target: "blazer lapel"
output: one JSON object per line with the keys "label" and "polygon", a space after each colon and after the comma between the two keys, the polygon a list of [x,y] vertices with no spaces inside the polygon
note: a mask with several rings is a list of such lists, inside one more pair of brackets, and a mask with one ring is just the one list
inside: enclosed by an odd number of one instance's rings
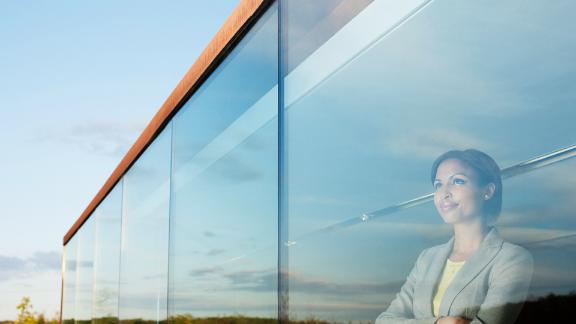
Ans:
{"label": "blazer lapel", "polygon": [[432,308],[433,298],[438,282],[439,281],[447,259],[452,251],[454,238],[443,245],[432,257],[430,265],[425,274],[422,286],[422,298],[424,299],[420,305],[426,305],[425,313],[430,317],[434,317]]}
{"label": "blazer lapel", "polygon": [[503,243],[503,241],[498,234],[496,229],[493,228],[487,235],[481,244],[478,250],[469,257],[464,265],[453,279],[452,283],[447,288],[440,306],[440,314],[449,314],[449,310],[458,294],[478,275],[494,258],[500,250]]}

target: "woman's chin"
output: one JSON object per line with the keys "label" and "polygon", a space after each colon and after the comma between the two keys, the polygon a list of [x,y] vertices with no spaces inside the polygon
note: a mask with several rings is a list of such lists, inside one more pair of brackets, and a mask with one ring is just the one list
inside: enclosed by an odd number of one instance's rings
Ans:
{"label": "woman's chin", "polygon": [[441,214],[441,217],[444,222],[444,223],[449,224],[454,224],[459,222],[459,217],[455,216],[457,215],[445,214]]}
{"label": "woman's chin", "polygon": [[468,224],[476,224],[478,220],[478,218],[474,217],[463,217],[459,215],[441,215],[442,218],[445,224],[451,225]]}

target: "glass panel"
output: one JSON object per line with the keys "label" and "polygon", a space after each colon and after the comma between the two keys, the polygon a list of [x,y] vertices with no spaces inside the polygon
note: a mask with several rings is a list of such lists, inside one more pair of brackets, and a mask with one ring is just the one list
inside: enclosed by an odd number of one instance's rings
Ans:
{"label": "glass panel", "polygon": [[131,168],[124,178],[120,281],[119,312],[119,320],[127,322],[138,319],[160,322],[166,320],[167,277],[168,263],[168,223],[170,183],[171,123],[165,130],[160,134]]}
{"label": "glass panel", "polygon": [[64,249],[64,256],[63,291],[62,320],[63,324],[75,324],[75,301],[76,279],[76,268],[77,264],[76,259],[77,250],[76,237],[73,237],[66,245]]}
{"label": "glass panel", "polygon": [[285,35],[285,41],[287,45],[285,48],[286,66],[287,71],[291,71],[320,46],[328,40],[338,31],[374,0],[291,0],[282,2],[283,19],[286,27],[283,31]]}
{"label": "glass panel", "polygon": [[[509,304],[528,297],[518,321],[567,322],[567,311],[546,309],[546,304],[573,305],[576,286],[576,228],[574,192],[575,153],[576,53],[573,12],[576,8],[574,1],[408,1],[374,1],[346,22],[326,41],[318,45],[285,75],[285,97],[289,228],[290,318],[297,320],[311,317],[332,322],[372,322],[391,305],[423,250],[448,242],[459,222],[448,219],[446,224],[432,202],[431,165],[439,155],[449,150],[472,148],[487,152],[504,170],[503,208],[495,227],[506,243],[501,252],[487,268],[480,267],[483,247],[474,246],[472,240],[457,240],[472,244],[469,253],[455,256],[467,261],[451,287],[461,287],[466,274],[483,268],[481,278],[500,278],[483,287],[478,280],[469,281],[476,290],[453,297],[448,289],[438,315],[471,317],[494,316],[492,306],[503,304],[504,323],[513,323],[518,308]],[[431,300],[437,289],[447,257],[429,259],[422,254],[423,265],[415,273],[415,292],[404,312],[391,308],[389,316],[434,319]],[[485,202],[478,201],[471,218],[488,228],[486,219]],[[288,18],[283,34],[301,28]],[[511,262],[509,281],[503,281],[505,262]],[[286,13],[295,16],[302,14],[295,5]],[[473,237],[484,237],[485,232],[475,230]],[[474,191],[477,200],[485,193]],[[290,60],[290,48],[283,50]],[[531,286],[526,291],[532,269]],[[515,278],[527,279],[520,284]]]}
{"label": "glass panel", "polygon": [[174,119],[173,154],[173,195],[171,200],[169,316],[176,322],[198,321],[202,323],[223,322],[252,322],[259,318],[267,318],[271,323],[277,314],[277,140],[277,11],[274,5],[269,9]]}
{"label": "glass panel", "polygon": [[94,260],[94,220],[90,217],[78,231],[75,236],[77,236],[77,271],[75,299],[75,309],[76,323],[87,323],[91,321],[92,317],[92,304]]}
{"label": "glass panel", "polygon": [[122,182],[121,180],[107,196],[94,212],[92,216],[96,224],[95,243],[94,272],[94,288],[92,310],[93,324],[116,323],[118,320],[118,297],[120,254],[121,223],[122,201]]}

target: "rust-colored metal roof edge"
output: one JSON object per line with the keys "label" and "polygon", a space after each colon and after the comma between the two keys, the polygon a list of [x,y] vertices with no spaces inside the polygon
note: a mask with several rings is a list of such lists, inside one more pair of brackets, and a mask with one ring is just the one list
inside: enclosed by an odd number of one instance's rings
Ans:
{"label": "rust-colored metal roof edge", "polygon": [[90,216],[133,164],[162,130],[172,117],[203,82],[214,70],[262,13],[275,1],[272,0],[241,0],[235,9],[198,58],[172,92],[155,115],[105,183],[64,237],[62,244],[66,245],[82,225]]}

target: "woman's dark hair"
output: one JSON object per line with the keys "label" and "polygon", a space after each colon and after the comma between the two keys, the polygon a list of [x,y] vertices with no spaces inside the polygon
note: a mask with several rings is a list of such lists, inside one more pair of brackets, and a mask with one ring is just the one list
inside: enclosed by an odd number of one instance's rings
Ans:
{"label": "woman's dark hair", "polygon": [[434,183],[439,165],[444,161],[450,159],[455,159],[460,161],[474,170],[478,176],[479,184],[483,186],[493,182],[496,188],[493,195],[484,205],[484,213],[489,217],[488,221],[492,222],[496,220],[500,214],[502,203],[502,184],[500,168],[499,167],[492,157],[485,153],[474,149],[468,149],[463,151],[457,150],[449,151],[439,156],[433,163],[431,171],[431,182]]}

